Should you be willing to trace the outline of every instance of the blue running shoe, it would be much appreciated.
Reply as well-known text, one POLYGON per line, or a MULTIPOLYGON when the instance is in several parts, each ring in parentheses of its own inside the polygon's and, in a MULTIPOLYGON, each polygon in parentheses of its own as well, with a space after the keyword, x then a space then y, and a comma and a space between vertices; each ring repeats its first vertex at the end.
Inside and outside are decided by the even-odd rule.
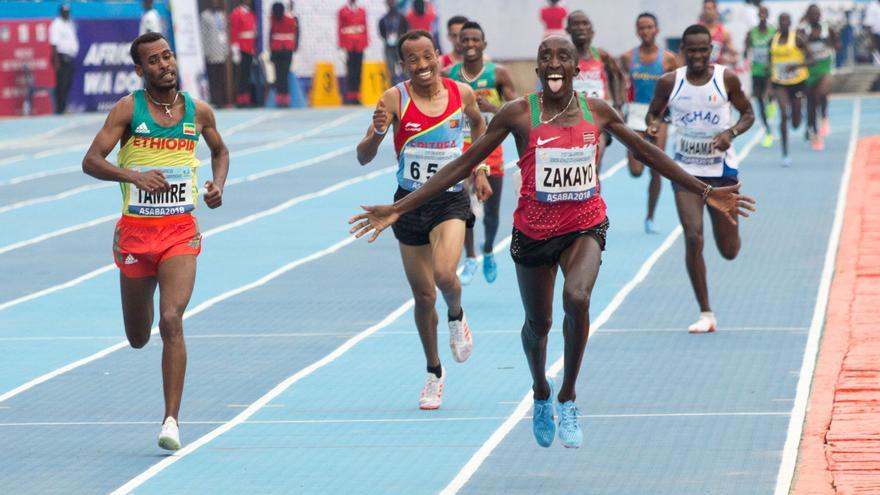
POLYGON ((644 223, 644 229, 646 234, 655 234, 659 233, 659 232, 654 225, 654 223, 653 219, 646 219, 644 223))
POLYGON ((463 270, 459 278, 462 285, 469 285, 473 278, 478 266, 478 262, 476 258, 472 258, 468 257, 464 264, 463 270))
POLYGON ((497 277, 497 264, 494 258, 494 253, 485 253, 483 260, 483 272, 485 280, 489 283, 493 283, 497 277))
POLYGON ((557 403, 557 408, 559 412, 559 435, 560 441, 565 448, 580 448, 583 442, 583 433, 580 427, 578 417, 578 409, 573 400, 562 403, 557 403))
POLYGON ((547 380, 550 388, 550 393, 547 400, 534 400, 533 417, 533 434, 539 446, 546 448, 551 446, 556 433, 556 426, 554 420, 554 405, 555 399, 554 382, 548 376, 547 380))

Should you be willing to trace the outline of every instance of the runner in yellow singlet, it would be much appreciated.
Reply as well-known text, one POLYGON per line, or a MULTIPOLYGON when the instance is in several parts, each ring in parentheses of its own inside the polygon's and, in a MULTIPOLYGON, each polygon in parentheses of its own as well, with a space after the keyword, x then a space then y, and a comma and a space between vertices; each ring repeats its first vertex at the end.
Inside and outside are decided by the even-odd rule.
POLYGON ((774 93, 780 108, 780 129, 783 157, 782 166, 787 167, 792 164, 788 155, 788 117, 791 113, 792 128, 797 129, 801 122, 801 101, 806 89, 806 82, 808 78, 808 68, 813 62, 806 39, 791 28, 791 19, 789 14, 784 13, 779 16, 778 29, 772 40, 770 50, 771 81, 774 89, 774 93))
POLYGON ((177 62, 166 39, 160 33, 147 33, 134 40, 130 50, 137 74, 143 78, 144 88, 120 99, 113 107, 103 126, 94 139, 82 162, 84 172, 100 180, 120 182, 123 199, 122 217, 116 227, 113 245, 114 259, 120 271, 123 316, 126 335, 131 347, 142 348, 149 342, 154 319, 154 294, 158 285, 160 296, 159 330, 163 343, 162 369, 165 404, 164 420, 159 437, 159 447, 176 451, 181 446, 177 419, 180 407, 187 359, 182 318, 192 293, 196 272, 196 258, 201 249, 201 235, 192 213, 198 201, 198 185, 196 171, 199 165, 195 152, 199 137, 203 136, 211 151, 213 180, 206 182, 205 204, 212 209, 221 206, 229 159, 228 151, 217 129, 212 109, 205 103, 177 90, 177 62), (117 143, 121 143, 116 166, 106 159, 117 143))

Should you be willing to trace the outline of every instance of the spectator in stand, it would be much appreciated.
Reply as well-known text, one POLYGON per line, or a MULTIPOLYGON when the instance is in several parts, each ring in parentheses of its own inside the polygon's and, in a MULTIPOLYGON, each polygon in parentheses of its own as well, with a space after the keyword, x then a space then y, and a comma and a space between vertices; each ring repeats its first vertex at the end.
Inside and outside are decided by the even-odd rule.
POLYGON ((432 4, 424 0, 414 0, 411 8, 407 14, 406 17, 410 30, 424 30, 432 34, 436 46, 440 46, 437 29, 437 14, 432 4))
POLYGON ((368 37, 366 21, 366 12, 364 8, 358 5, 356 0, 351 0, 338 11, 338 46, 346 52, 346 69, 344 103, 351 105, 360 104, 360 92, 361 72, 363 60, 363 54, 368 44, 368 37))
POLYGON ((298 19, 285 11, 284 5, 280 2, 275 2, 272 6, 272 13, 270 21, 270 42, 271 60, 275 68, 275 88, 276 92, 275 99, 276 107, 290 107, 289 77, 293 54, 297 50, 299 40, 298 19))
POLYGON ((553 35, 567 36, 565 29, 565 23, 568 13, 567 9, 560 4, 560 0, 549 0, 548 5, 542 8, 540 12, 540 16, 545 28, 543 38, 553 35))
POLYGON ((402 81, 404 77, 402 71, 397 46, 399 38, 409 30, 409 26, 404 16, 399 13, 397 6, 397 0, 387 0, 388 12, 379 20, 379 32, 384 42, 385 59, 388 72, 392 84, 396 84, 402 81))
POLYGON ((143 0, 142 5, 144 12, 140 20, 139 31, 139 36, 150 32, 155 32, 164 35, 164 24, 160 15, 153 5, 153 0, 143 0))
POLYGON ((70 19, 70 5, 64 4, 59 7, 59 16, 52 21, 49 28, 49 40, 52 50, 52 61, 56 79, 56 84, 54 89, 55 113, 62 115, 65 111, 75 69, 73 62, 78 52, 79 44, 75 24, 70 19))
POLYGON ((220 108, 227 106, 229 102, 227 92, 227 59, 229 52, 227 25, 227 15, 223 7, 223 0, 212 0, 210 8, 202 11, 200 18, 202 41, 205 53, 206 65, 211 105, 220 108))
POLYGON ((874 59, 875 65, 880 65, 880 0, 876 0, 870 2, 865 11, 863 22, 863 26, 869 30, 873 41, 874 59))
POLYGON ((447 37, 452 47, 452 51, 441 56, 441 68, 445 68, 450 67, 463 61, 463 47, 459 40, 459 34, 463 25, 469 21, 466 17, 459 15, 454 15, 447 22, 447 37))
POLYGON ((236 90, 235 104, 240 107, 250 106, 252 101, 250 80, 252 66, 256 52, 256 18, 251 8, 251 0, 240 0, 240 4, 232 12, 229 19, 232 56, 233 63, 237 65, 236 90))

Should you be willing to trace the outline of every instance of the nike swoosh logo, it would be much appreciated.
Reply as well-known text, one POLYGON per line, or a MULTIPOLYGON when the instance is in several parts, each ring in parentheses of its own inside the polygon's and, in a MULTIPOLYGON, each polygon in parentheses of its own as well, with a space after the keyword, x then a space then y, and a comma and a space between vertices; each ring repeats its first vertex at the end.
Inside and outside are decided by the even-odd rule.
POLYGON ((561 136, 555 136, 557 137, 552 137, 545 140, 544 140, 540 138, 537 139, 537 146, 542 146, 557 139, 561 136))

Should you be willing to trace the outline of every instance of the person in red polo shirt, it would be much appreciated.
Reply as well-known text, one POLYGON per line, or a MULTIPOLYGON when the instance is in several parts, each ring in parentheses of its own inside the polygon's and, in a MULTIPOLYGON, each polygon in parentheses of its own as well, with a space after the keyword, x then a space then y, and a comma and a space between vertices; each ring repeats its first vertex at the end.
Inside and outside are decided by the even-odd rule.
POLYGON ((240 0, 239 6, 234 9, 230 15, 229 26, 233 61, 237 66, 237 79, 235 104, 240 107, 251 105, 250 78, 251 68, 256 52, 256 18, 251 8, 251 0, 240 0))
POLYGON ((361 71, 363 59, 363 53, 368 44, 368 39, 365 9, 357 4, 357 0, 350 0, 338 11, 338 45, 347 53, 344 103, 349 104, 360 104, 360 96, 359 92, 361 79, 361 71))
POLYGON ((272 6, 272 14, 270 18, 270 42, 271 60, 275 68, 276 77, 275 82, 275 103, 277 107, 290 107, 289 82, 289 76, 293 53, 297 50, 299 38, 298 19, 285 11, 284 5, 280 2, 275 2, 272 6))

